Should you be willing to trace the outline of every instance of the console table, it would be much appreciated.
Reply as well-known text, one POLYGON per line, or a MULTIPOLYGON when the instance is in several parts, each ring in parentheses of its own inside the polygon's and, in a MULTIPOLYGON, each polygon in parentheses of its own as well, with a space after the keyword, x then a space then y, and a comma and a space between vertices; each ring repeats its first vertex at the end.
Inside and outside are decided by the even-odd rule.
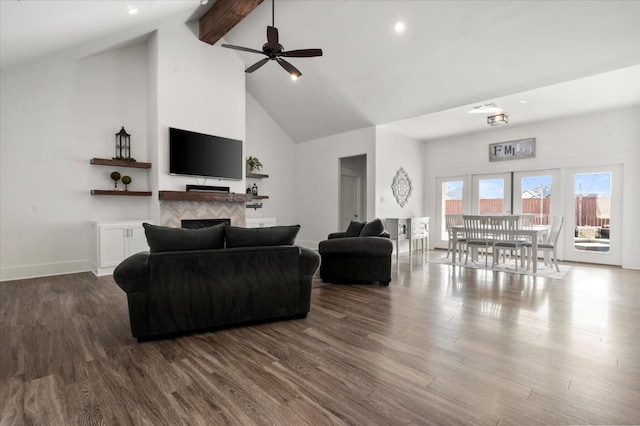
POLYGON ((399 240, 409 240, 409 254, 411 258, 413 248, 413 240, 421 240, 421 244, 422 252, 425 253, 425 239, 427 249, 428 251, 429 241, 429 217, 416 217, 412 218, 385 218, 385 229, 390 234, 390 238, 396 242, 396 258, 399 259, 399 240))

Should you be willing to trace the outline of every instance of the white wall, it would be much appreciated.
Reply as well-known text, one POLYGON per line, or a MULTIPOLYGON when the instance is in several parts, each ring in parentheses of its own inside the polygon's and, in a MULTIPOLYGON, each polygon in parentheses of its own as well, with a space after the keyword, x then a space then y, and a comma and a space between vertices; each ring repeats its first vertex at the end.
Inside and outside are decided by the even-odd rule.
POLYGON ((368 127, 331 136, 297 144, 295 148, 295 170, 297 178, 295 203, 296 207, 297 222, 301 223, 301 229, 296 242, 301 245, 316 248, 319 241, 325 240, 328 234, 339 230, 339 194, 340 158, 358 155, 367 155, 367 211, 368 219, 375 218, 375 127, 368 127))
MULTIPOLYGON (((423 216, 423 196, 431 191, 424 187, 424 168, 423 164, 424 152, 424 143, 413 139, 402 136, 381 128, 376 128, 376 174, 375 178, 376 186, 376 216, 382 218, 406 218, 423 216), (400 168, 404 168, 412 183, 412 192, 405 206, 401 207, 393 195, 392 184, 394 178, 400 168)), ((400 252, 409 251, 408 241, 402 241, 400 245, 400 252)))
MULTIPOLYGON (((184 189, 184 183, 195 183, 193 178, 169 176, 167 160, 168 127, 172 126, 245 140, 245 93, 243 64, 234 52, 200 42, 193 25, 176 24, 157 31, 147 43, 113 50, 77 60, 73 59, 41 69, 27 66, 1 75, 0 135, 0 281, 90 270, 93 234, 90 221, 151 219, 158 220, 157 189, 184 189), (112 189, 113 183, 108 176, 115 168, 88 164, 91 157, 114 157, 114 136, 122 125, 132 136, 132 157, 153 163, 151 170, 121 169, 122 174, 129 174, 133 179, 131 190, 153 190, 152 197, 90 196, 90 189, 112 189)), ((236 192, 244 192, 244 181, 223 181, 236 192)))
POLYGON ((423 188, 424 172, 423 174, 424 143, 391 132, 381 128, 376 128, 376 215, 382 218, 388 217, 401 218, 417 217, 422 216, 423 208, 423 196, 425 192, 423 188), (401 207, 397 202, 393 194, 392 187, 393 180, 400 168, 404 168, 412 183, 412 192, 405 206, 401 207))
POLYGON ((295 143, 280 127, 273 119, 251 95, 246 93, 246 110, 247 118, 245 152, 245 157, 250 156, 258 157, 263 165, 262 169, 259 173, 269 174, 269 178, 256 180, 248 179, 245 186, 258 185, 259 194, 269 195, 269 199, 259 201, 264 205, 262 209, 246 209, 246 218, 263 218, 274 217, 278 225, 286 225, 297 224, 295 188, 298 178, 295 169, 295 143))
MULTIPOLYGON (((91 196, 90 189, 112 189, 113 183, 108 176, 115 169, 105 166, 91 166, 88 160, 93 157, 111 158, 115 155, 114 136, 122 125, 132 136, 132 156, 142 160, 147 157, 146 130, 146 49, 138 45, 32 71, 3 74, 0 79, 1 104, 0 123, 0 180, 2 187, 0 198, 0 280, 90 270, 91 220, 146 218, 150 210, 146 198, 91 196)), ((118 170, 133 177, 132 190, 145 190, 148 184, 148 176, 142 169, 118 170)))
MULTIPOLYGON (((435 177, 441 177, 488 173, 608 165, 623 165, 622 209, 622 223, 616 232, 622 240, 622 266, 628 268, 640 268, 640 253, 635 244, 640 238, 640 228, 637 224, 640 201, 637 188, 640 183, 640 106, 582 116, 570 117, 535 124, 516 126, 509 125, 484 132, 435 141, 426 142, 424 160, 426 172, 425 188, 435 188, 435 177), (536 137, 536 158, 489 163, 488 158, 488 144, 498 142, 536 137)), ((434 218, 436 206, 435 191, 430 191, 425 198, 425 211, 434 218)))
POLYGON ((159 190, 185 190, 185 184, 228 186, 232 192, 244 193, 245 189, 244 181, 239 181, 169 175, 168 152, 168 128, 173 127, 208 134, 241 140, 245 141, 245 82, 244 65, 235 52, 198 41, 197 21, 189 25, 179 25, 161 29, 157 33, 157 57, 158 151, 155 161, 159 175, 159 190))

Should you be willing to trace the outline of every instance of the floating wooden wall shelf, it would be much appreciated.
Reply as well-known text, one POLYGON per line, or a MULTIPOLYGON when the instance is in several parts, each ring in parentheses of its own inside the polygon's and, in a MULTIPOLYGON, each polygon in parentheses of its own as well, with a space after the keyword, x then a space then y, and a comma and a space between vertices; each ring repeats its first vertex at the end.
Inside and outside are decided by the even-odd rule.
POLYGON ((149 191, 139 191, 117 190, 96 190, 91 190, 91 195, 103 195, 126 196, 151 196, 153 192, 149 191))
POLYGON ((102 165, 120 167, 126 167, 135 168, 148 169, 152 167, 152 163, 129 161, 98 158, 92 158, 90 161, 91 164, 98 165, 102 165))

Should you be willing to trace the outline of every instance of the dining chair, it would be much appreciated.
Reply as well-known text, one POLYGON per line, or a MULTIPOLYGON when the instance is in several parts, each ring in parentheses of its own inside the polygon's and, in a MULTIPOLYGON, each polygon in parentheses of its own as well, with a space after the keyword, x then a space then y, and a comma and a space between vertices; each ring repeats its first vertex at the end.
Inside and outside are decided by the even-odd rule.
MULTIPOLYGON (((538 244, 538 250, 544 253, 545 264, 547 264, 548 255, 551 254, 551 258, 556 269, 559 273, 559 267, 557 257, 557 246, 560 233, 564 220, 564 216, 551 216, 550 229, 546 241, 538 244)), ((527 243, 527 258, 531 260, 532 254, 531 243, 527 243)))
POLYGON ((485 267, 488 266, 488 251, 493 245, 493 239, 488 234, 488 228, 490 220, 488 216, 474 215, 463 215, 464 230, 464 237, 466 240, 466 249, 465 264, 468 263, 469 252, 473 251, 472 256, 472 261, 476 256, 479 249, 484 249, 485 257, 485 267))
POLYGON ((521 217, 516 215, 511 216, 492 217, 490 226, 493 237, 493 261, 492 268, 497 264, 500 252, 516 253, 515 264, 515 269, 518 270, 518 254, 523 268, 524 266, 524 261, 528 254, 528 250, 526 245, 529 241, 522 235, 517 233, 521 228, 521 217))
POLYGON ((532 229, 535 224, 535 219, 536 215, 534 214, 522 214, 518 215, 519 219, 519 223, 520 229, 532 229))
POLYGON ((446 259, 452 252, 452 258, 457 252, 459 261, 461 261, 462 254, 465 249, 466 243, 466 239, 462 233, 458 233, 456 241, 458 247, 453 247, 453 237, 454 231, 453 227, 458 226, 463 226, 463 214, 445 214, 445 227, 447 231, 448 235, 448 245, 446 259))

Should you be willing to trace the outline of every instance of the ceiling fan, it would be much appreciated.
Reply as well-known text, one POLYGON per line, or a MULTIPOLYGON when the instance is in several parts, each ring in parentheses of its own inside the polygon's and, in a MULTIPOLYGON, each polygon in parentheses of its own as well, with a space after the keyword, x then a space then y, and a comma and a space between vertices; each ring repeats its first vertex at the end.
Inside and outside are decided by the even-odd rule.
POLYGON ((274 60, 291 75, 291 78, 295 80, 303 74, 294 66, 282 57, 294 57, 298 58, 322 56, 323 53, 321 49, 304 49, 285 51, 283 47, 279 42, 278 30, 275 26, 275 11, 274 0, 272 0, 272 26, 267 26, 267 42, 263 45, 261 50, 226 44, 220 46, 227 48, 266 55, 267 56, 249 67, 244 71, 247 73, 252 73, 261 67, 270 60, 274 60))

